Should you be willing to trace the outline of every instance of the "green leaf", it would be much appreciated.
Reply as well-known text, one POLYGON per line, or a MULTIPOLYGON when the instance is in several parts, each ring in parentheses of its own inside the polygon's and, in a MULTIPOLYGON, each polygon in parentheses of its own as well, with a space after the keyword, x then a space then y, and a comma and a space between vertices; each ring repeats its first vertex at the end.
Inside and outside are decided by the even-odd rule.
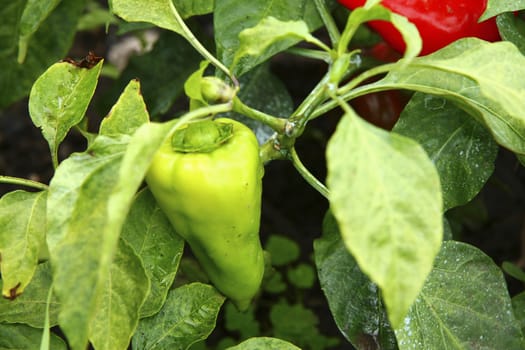
POLYGON ((116 25, 120 23, 117 18, 111 14, 110 10, 106 7, 99 3, 94 1, 89 1, 86 6, 85 12, 79 20, 77 27, 77 31, 86 31, 93 30, 105 25, 114 24, 116 25))
POLYGON ((128 138, 117 140, 99 136, 87 152, 74 154, 60 164, 50 184, 48 204, 48 243, 51 260, 54 270, 54 289, 63 306, 59 316, 59 323, 67 337, 72 349, 83 349, 87 345, 88 325, 95 314, 96 302, 105 286, 105 281, 110 272, 111 261, 116 249, 120 228, 111 222, 115 213, 112 195, 119 179, 119 169, 128 138))
POLYGON ((514 316, 510 299, 502 273, 489 257, 474 247, 460 242, 446 241, 435 261, 435 265, 424 287, 403 323, 396 331, 400 350, 412 349, 524 349, 525 344, 519 323, 514 316))
MULTIPOLYGON (((402 36, 403 40, 406 44, 406 48, 404 53, 404 57, 409 60, 415 57, 420 53, 422 46, 422 41, 417 28, 414 24, 410 22, 404 17, 398 14, 392 12, 379 4, 378 0, 371 6, 358 7, 351 11, 343 36, 350 36, 351 38, 358 29, 360 25, 369 21, 377 20, 388 21, 392 23, 402 36)), ((347 45, 348 41, 343 37, 339 45, 347 45)), ((338 49, 339 52, 343 52, 348 48, 344 47, 338 49)))
POLYGON ((525 9, 525 0, 488 0, 487 7, 484 13, 480 18, 479 21, 482 21, 495 16, 496 15, 506 12, 512 12, 520 10, 525 9))
POLYGON ((303 40, 312 43, 317 43, 317 39, 311 35, 308 27, 304 21, 282 21, 270 16, 261 20, 258 24, 253 27, 245 29, 239 33, 239 46, 235 54, 230 68, 235 76, 240 76, 259 64, 265 61, 277 53, 285 50, 303 40))
POLYGON ((436 169, 420 145, 406 137, 377 128, 353 114, 346 114, 341 120, 327 147, 328 184, 330 205, 339 224, 344 243, 352 254, 362 270, 381 288, 391 324, 398 327, 419 293, 428 274, 442 241, 442 201, 439 179, 436 169))
POLYGON ((453 233, 451 225, 448 219, 444 216, 443 219, 443 226, 444 230, 443 235, 443 240, 449 240, 453 239, 453 233))
POLYGON ((182 18, 186 18, 198 15, 202 15, 212 13, 214 5, 214 0, 174 0, 174 5, 182 18))
POLYGON ((208 104, 202 95, 202 89, 201 84, 206 70, 209 65, 209 61, 202 61, 200 64, 199 69, 197 70, 189 76, 184 85, 184 89, 186 96, 190 98, 190 109, 194 109, 195 107, 204 106, 208 104))
POLYGON ((521 268, 511 262, 505 261, 502 263, 502 268, 504 272, 516 279, 522 282, 525 282, 525 272, 521 268))
POLYGON ((260 334, 260 327, 259 323, 255 317, 255 311, 253 307, 251 307, 247 310, 241 312, 235 307, 233 303, 227 302, 224 309, 225 327, 228 331, 238 331, 240 335, 240 338, 244 339, 255 336, 260 334))
POLYGON ((60 2, 62 0, 28 0, 26 4, 20 20, 19 35, 18 62, 23 63, 27 54, 27 51, 30 39, 42 23, 56 7, 60 2))
MULTIPOLYGON (((236 345, 238 341, 231 337, 224 337, 220 339, 221 340, 217 343, 216 348, 218 350, 224 350, 236 345)), ((189 350, 208 350, 205 346, 201 348, 196 347, 192 346, 189 350)), ((205 342, 201 342, 202 345, 205 342)))
POLYGON ((110 273, 102 288, 102 292, 99 296, 96 313, 90 325, 90 333, 89 338, 95 349, 110 350, 117 349, 127 349, 139 319, 139 311, 149 291, 149 281, 141 261, 130 246, 124 241, 120 239, 117 251, 110 269, 110 273))
POLYGON ((154 154, 160 146, 168 133, 179 121, 163 124, 145 123, 130 137, 111 138, 100 135, 86 152, 72 155, 59 166, 50 185, 48 201, 48 242, 54 273, 54 288, 63 306, 59 318, 59 324, 67 336, 72 349, 84 349, 87 342, 88 325, 96 310, 96 303, 110 271, 111 261, 117 248, 120 232, 135 194, 142 182, 154 154))
POLYGON ((138 80, 132 80, 127 86, 117 102, 106 117, 102 120, 99 131, 101 135, 111 136, 124 135, 131 135, 143 124, 149 122, 149 116, 143 99, 140 90, 140 84, 138 80))
POLYGON ((506 13, 500 15, 496 18, 496 22, 501 36, 504 40, 511 42, 518 47, 521 53, 525 55, 525 21, 512 13, 506 13))
MULTIPOLYGON (((23 294, 14 300, 9 300, 4 298, 0 299, 0 322, 15 323, 23 323, 36 328, 42 328, 44 325, 44 315, 45 315, 48 292, 51 287, 52 277, 52 272, 49 263, 44 263, 38 265, 30 284, 28 285, 23 294)), ((54 295, 51 300, 50 309, 50 325, 53 326, 57 324, 57 320, 59 308, 59 303, 54 295)))
POLYGON ((265 245, 265 249, 271 254, 271 262, 273 266, 283 266, 291 263, 295 261, 299 258, 300 253, 300 249, 298 244, 293 240, 282 235, 272 234, 268 239, 265 245))
POLYGON ((300 304, 289 304, 285 301, 281 300, 273 305, 270 312, 270 318, 273 328, 274 336, 278 338, 290 341, 302 348, 322 349, 338 344, 338 339, 326 337, 320 333, 318 328, 319 320, 312 310, 306 308, 300 304))
POLYGON ((525 154, 525 117, 523 113, 525 109, 525 80, 519 78, 525 75, 525 58, 515 46, 507 42, 490 43, 474 38, 465 38, 458 41, 430 55, 416 58, 409 63, 398 65, 383 79, 372 85, 376 89, 408 89, 445 97, 455 103, 488 128, 494 138, 500 145, 520 154, 525 154))
POLYGON ((174 286, 179 286, 190 283, 195 282, 199 282, 203 283, 208 284, 210 283, 208 275, 204 272, 201 266, 194 257, 183 257, 180 262, 180 266, 175 279, 174 286))
POLYGON ((66 62, 56 63, 37 79, 31 91, 29 101, 29 112, 34 124, 42 129, 42 133, 49 145, 54 164, 58 165, 58 148, 70 129, 82 120, 96 88, 103 61, 101 61, 95 67, 87 69, 78 67, 73 64, 66 62))
MULTIPOLYGON (((283 83, 276 75, 272 73, 268 64, 263 64, 244 75, 239 79, 240 85, 240 90, 237 96, 241 99, 243 103, 253 108, 277 117, 286 118, 292 114, 294 105, 291 97, 286 87, 283 83)), ((275 133, 270 127, 262 123, 234 112, 220 114, 223 116, 238 120, 242 122, 253 130, 260 144, 269 139, 275 133)))
POLYGON ((46 205, 47 192, 29 192, 18 190, 5 194, 0 200, 0 239, 1 273, 3 285, 1 294, 6 298, 15 298, 22 293, 33 277, 35 272, 41 247, 45 245, 46 205))
POLYGON ((281 21, 305 21, 310 31, 317 29, 322 23, 315 6, 314 2, 310 0, 297 0, 279 1, 257 0, 248 1, 230 0, 215 0, 214 17, 215 38, 217 49, 217 58, 227 66, 230 66, 238 49, 240 44, 239 35, 244 29, 254 27, 264 18, 271 16, 281 21))
POLYGON ((525 332, 525 292, 522 292, 512 298, 512 304, 516 317, 520 324, 520 327, 522 331, 522 333, 525 332))
POLYGON ((481 125, 462 110, 458 108, 451 102, 441 97, 416 93, 402 112, 399 120, 394 127, 393 131, 413 139, 421 144, 435 165, 439 174, 443 193, 444 211, 467 203, 481 190, 494 170, 498 147, 488 131, 481 125))
POLYGON ((283 276, 281 272, 274 270, 272 270, 269 274, 269 276, 265 275, 264 279, 263 288, 266 292, 277 294, 281 293, 285 291, 287 287, 287 285, 283 280, 283 276))
POLYGON ((397 342, 392 328, 390 327, 377 285, 372 282, 359 268, 355 260, 345 247, 335 220, 332 214, 328 211, 323 223, 323 237, 314 241, 315 260, 321 287, 327 299, 330 310, 339 329, 344 336, 349 341, 358 349, 366 348, 369 343, 378 344, 381 349, 388 350, 397 350, 397 342))
POLYGON ((298 288, 308 289, 313 287, 316 278, 314 270, 312 266, 308 264, 302 263, 295 267, 290 267, 287 272, 287 275, 289 282, 298 288))
POLYGON ((215 288, 209 285, 198 283, 194 283, 171 290, 163 307, 159 313, 149 318, 145 318, 140 321, 139 326, 133 340, 133 348, 146 350, 151 349, 187 349, 191 344, 207 338, 214 328, 218 312, 225 299, 215 288))
POLYGON ((183 253, 184 241, 176 234, 167 218, 157 205, 155 200, 150 191, 146 189, 141 191, 135 199, 123 227, 121 237, 129 243, 140 257, 143 262, 146 273, 151 283, 150 293, 140 311, 140 317, 150 316, 158 312, 164 303, 169 289, 173 283, 183 253))
POLYGON ((170 30, 179 34, 184 38, 194 47, 195 51, 202 55, 205 59, 209 60, 218 68, 229 76, 230 74, 226 67, 202 45, 193 32, 187 26, 175 7, 171 0, 160 0, 148 1, 134 0, 130 1, 122 0, 111 0, 110 5, 115 14, 130 22, 146 22, 151 23, 159 27, 170 30))
POLYGON ((148 1, 138 0, 111 0, 110 5, 114 13, 118 16, 129 22, 146 22, 151 23, 159 27, 173 31, 184 36, 184 33, 181 24, 182 19, 175 8, 171 0, 152 0, 148 1))
POLYGON ((227 348, 227 350, 301 350, 298 347, 286 341, 279 339, 267 337, 255 337, 247 340, 235 346, 227 348))
MULTIPOLYGON (((33 328, 22 324, 0 324, 0 349, 5 350, 30 350, 39 349, 42 336, 42 330, 33 328)), ((50 341, 50 349, 57 350, 64 350, 68 349, 63 340, 52 333, 50 341)))
POLYGON ((20 99, 28 94, 35 80, 41 74, 52 64, 66 55, 74 38, 76 25, 85 5, 85 0, 62 0, 52 13, 40 24, 38 31, 34 33, 29 44, 24 64, 19 64, 17 60, 18 48, 18 38, 21 22, 21 17, 27 2, 23 0, 16 1, 0 0, 0 17, 2 21, 0 33, 0 65, 2 69, 0 76, 0 108, 3 108, 20 99))

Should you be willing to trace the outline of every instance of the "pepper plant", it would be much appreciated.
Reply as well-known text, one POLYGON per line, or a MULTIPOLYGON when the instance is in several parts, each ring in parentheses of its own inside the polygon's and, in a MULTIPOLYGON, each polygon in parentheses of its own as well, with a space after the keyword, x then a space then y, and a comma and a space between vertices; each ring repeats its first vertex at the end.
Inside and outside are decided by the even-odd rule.
MULTIPOLYGON (((410 12, 371 0, 356 5, 352 1, 340 1, 353 9, 350 11, 334 0, 110 0, 106 9, 93 0, 0 1, 0 106, 4 108, 28 95, 28 115, 49 145, 54 173, 49 183, 2 175, 0 182, 21 187, 0 198, 0 270, 3 299, 0 301, 0 349, 196 349, 214 332, 217 318, 226 312, 231 327, 250 339, 230 340, 219 347, 229 349, 313 349, 336 347, 358 349, 525 349, 523 334, 525 294, 517 293, 512 299, 501 268, 477 247, 461 241, 450 222, 450 211, 468 204, 483 189, 495 168, 496 155, 501 148, 514 154, 519 164, 525 163, 525 40, 520 10, 525 9, 525 1, 488 1, 480 19, 497 25, 497 37, 480 39, 468 30, 437 48, 420 22, 410 23, 410 12), (343 341, 323 336, 302 338, 278 322, 284 315, 297 313, 303 322, 314 314, 284 300, 268 297, 268 291, 282 290, 276 266, 283 271, 281 256, 273 254, 259 236, 262 167, 286 161, 330 205, 317 238, 300 244, 312 247, 316 276, 313 276, 310 263, 288 269, 288 279, 300 289, 320 289, 343 341), (66 58, 75 30, 104 24, 125 34, 147 29, 161 34, 151 52, 133 63, 147 68, 138 77, 109 65, 103 54, 91 52, 83 58, 66 58), (312 78, 310 92, 293 101, 286 82, 270 69, 276 60, 320 61, 324 69, 319 79, 312 78), (380 93, 401 93, 407 101, 399 117, 382 129, 355 111, 367 111, 354 103, 367 96, 380 93), (298 144, 323 121, 337 124, 325 147, 327 178, 319 178, 304 162, 298 144), (86 113, 102 78, 124 83, 95 131, 86 113), (377 23, 390 23, 403 41, 398 58, 384 60, 366 54, 381 38, 373 30, 377 23), (231 326, 233 312, 249 326, 268 303, 274 303, 270 317, 274 332, 231 326), (72 133, 82 134, 87 146, 82 151, 61 155, 60 144, 72 133), (197 272, 182 275, 179 270, 186 242, 193 250, 197 272), (202 22, 214 24, 211 41, 202 22), (237 138, 237 131, 246 135, 246 140, 237 138)), ((520 279, 523 271, 508 263, 505 270, 520 279)), ((472 2, 455 10, 471 14, 472 2)))

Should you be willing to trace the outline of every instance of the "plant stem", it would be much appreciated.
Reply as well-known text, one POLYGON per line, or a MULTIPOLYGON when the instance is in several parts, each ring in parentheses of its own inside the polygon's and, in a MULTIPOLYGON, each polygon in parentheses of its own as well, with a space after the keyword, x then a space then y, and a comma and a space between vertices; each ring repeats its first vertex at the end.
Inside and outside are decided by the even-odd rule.
POLYGON ((252 108, 246 105, 236 96, 235 96, 233 100, 233 111, 237 112, 244 115, 248 117, 259 121, 271 127, 275 131, 280 134, 286 133, 286 127, 288 122, 286 119, 282 118, 275 117, 258 110, 252 108))
POLYGON ((300 125, 305 125, 311 113, 325 98, 325 94, 326 88, 330 78, 328 72, 319 82, 301 104, 294 112, 291 117, 292 120, 300 125))
MULTIPOLYGON (((359 84, 374 76, 388 72, 396 63, 392 63, 379 66, 364 72, 347 84, 337 90, 337 95, 345 101, 348 101, 355 98, 369 93, 399 88, 399 85, 393 86, 383 85, 379 86, 375 86, 371 84, 364 85, 357 87, 359 84)), ((335 100, 330 100, 317 108, 311 115, 310 119, 314 119, 341 105, 335 100)))
POLYGON ((340 39, 340 33, 338 28, 333 18, 327 9, 324 0, 314 0, 317 10, 328 32, 331 41, 334 47, 336 46, 340 39))
POLYGON ((298 47, 293 47, 286 50, 287 53, 295 54, 295 55, 308 58, 319 60, 321 60, 327 63, 331 62, 331 58, 330 54, 325 51, 316 50, 298 47))
POLYGON ((184 34, 184 36, 188 41, 201 55, 212 63, 216 67, 223 71, 232 81, 236 87, 239 85, 238 81, 232 74, 229 69, 225 66, 213 55, 202 45, 185 23, 174 6, 172 1, 170 1, 170 6, 172 13, 176 20, 179 24, 184 34))
POLYGON ((310 36, 304 40, 312 44, 313 44, 327 52, 332 52, 331 48, 322 42, 322 41, 311 35, 310 36))
POLYGON ((396 62, 394 63, 390 63, 381 65, 370 69, 365 71, 355 78, 353 79, 347 84, 338 89, 338 94, 343 95, 355 88, 360 84, 365 81, 375 76, 389 72, 394 67, 400 63, 396 62))
POLYGON ((46 350, 50 349, 50 320, 49 322, 50 316, 49 318, 50 312, 50 308, 53 291, 52 284, 49 289, 46 301, 45 314, 44 324, 44 328, 41 340, 40 349, 41 350, 46 350))
MULTIPOLYGON (((325 103, 317 108, 311 115, 310 119, 314 119, 323 115, 333 109, 340 106, 339 102, 335 100, 330 100, 325 103)), ((339 98, 345 100, 343 101, 348 101, 360 96, 365 95, 372 92, 386 90, 382 88, 380 89, 363 89, 357 88, 342 96, 339 96, 339 98)))
POLYGON ((278 135, 276 134, 270 138, 270 139, 260 146, 260 157, 264 165, 270 161, 275 160, 283 160, 288 158, 286 152, 282 152, 279 145, 278 135))
POLYGON ((322 195, 328 200, 329 195, 329 191, 324 184, 317 179, 303 164, 300 160, 294 147, 292 147, 289 152, 292 162, 294 166, 303 178, 315 189, 322 195))
POLYGON ((178 125, 182 125, 187 122, 191 121, 191 120, 205 117, 216 114, 228 112, 232 110, 232 102, 228 102, 226 103, 211 105, 195 109, 185 114, 179 119, 180 123, 175 123, 178 125))
POLYGON ((0 175, 0 183, 12 184, 25 186, 30 187, 41 190, 46 190, 48 189, 48 185, 35 181, 26 179, 8 176, 4 176, 0 175))
POLYGON ((280 146, 284 150, 289 150, 293 148, 296 139, 301 136, 305 129, 311 115, 316 109, 326 98, 326 90, 328 86, 330 75, 327 73, 293 113, 288 120, 289 129, 285 135, 279 135, 280 146))
POLYGON ((353 17, 351 13, 350 16, 349 16, 342 34, 337 46, 337 52, 340 57, 346 51, 351 40, 354 34, 357 29, 356 22, 355 20, 349 20, 353 17))
POLYGON ((353 111, 349 104, 334 91, 329 91, 329 94, 332 99, 332 101, 335 101, 344 112, 345 114, 349 114, 353 112, 353 111))

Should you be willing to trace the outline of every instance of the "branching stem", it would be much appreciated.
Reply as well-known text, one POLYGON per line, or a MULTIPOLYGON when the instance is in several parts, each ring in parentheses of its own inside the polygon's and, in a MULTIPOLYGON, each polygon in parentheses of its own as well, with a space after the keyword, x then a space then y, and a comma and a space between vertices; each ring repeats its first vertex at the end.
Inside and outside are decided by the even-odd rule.
POLYGON ((46 190, 48 189, 48 185, 35 181, 26 179, 8 176, 4 176, 0 175, 0 183, 12 184, 16 185, 20 185, 29 187, 41 190, 46 190))
POLYGON ((328 200, 329 195, 329 191, 326 186, 313 175, 304 165, 299 158, 296 151, 294 147, 292 147, 289 153, 291 160, 294 166, 303 178, 315 189, 322 195, 328 200))

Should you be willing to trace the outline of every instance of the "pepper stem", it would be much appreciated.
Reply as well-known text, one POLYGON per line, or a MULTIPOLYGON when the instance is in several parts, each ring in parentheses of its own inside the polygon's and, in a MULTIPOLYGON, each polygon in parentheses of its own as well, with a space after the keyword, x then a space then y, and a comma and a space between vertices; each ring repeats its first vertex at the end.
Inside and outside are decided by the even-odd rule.
POLYGON ((172 146, 174 151, 185 153, 210 153, 233 136, 233 125, 230 123, 223 123, 207 119, 190 123, 187 126, 177 130, 172 137, 172 146))

